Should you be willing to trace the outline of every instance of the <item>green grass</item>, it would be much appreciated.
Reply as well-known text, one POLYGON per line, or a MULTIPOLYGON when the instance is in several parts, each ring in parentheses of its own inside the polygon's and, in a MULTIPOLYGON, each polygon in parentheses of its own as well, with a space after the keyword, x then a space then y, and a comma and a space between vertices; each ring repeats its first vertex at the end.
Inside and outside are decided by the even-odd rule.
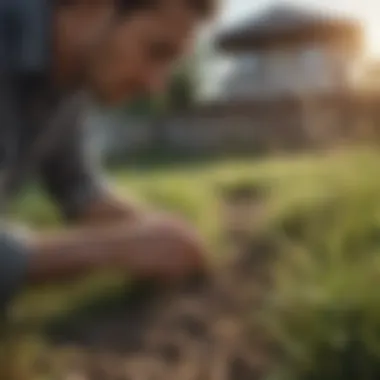
MULTIPOLYGON (((281 250, 276 269, 277 284, 265 317, 268 327, 285 352, 279 378, 283 380, 288 373, 291 379, 331 379, 350 378, 347 374, 347 347, 351 347, 351 340, 355 338, 362 352, 371 352, 367 356, 360 354, 361 366, 374 369, 373 363, 380 359, 380 300, 377 289, 380 276, 380 175, 380 153, 374 150, 365 149, 352 151, 339 151, 322 154, 275 158, 263 161, 247 160, 229 160, 194 165, 132 169, 112 172, 117 192, 122 195, 135 197, 137 201, 180 214, 198 226, 213 248, 216 257, 221 253, 219 241, 221 225, 218 194, 220 186, 251 182, 269 187, 266 217, 262 228, 280 242, 281 250), (360 315, 360 322, 352 322, 352 315, 360 315)), ((27 291, 16 303, 14 319, 31 321, 32 317, 38 320, 61 315, 107 290, 130 284, 123 276, 106 274, 96 278, 86 279, 59 289, 50 287, 42 290, 27 291)), ((36 228, 55 228, 60 224, 53 208, 47 204, 38 190, 34 190, 14 205, 15 221, 24 221, 36 228)), ((356 378, 372 379, 364 369, 356 378)))
MULTIPOLYGON (((178 213, 197 225, 216 251, 218 247, 218 241, 220 226, 220 218, 219 201, 217 192, 220 185, 231 185, 248 182, 264 184, 271 187, 268 204, 268 223, 275 225, 294 214, 313 215, 313 210, 318 209, 319 205, 337 197, 349 197, 362 192, 371 192, 377 194, 380 181, 376 181, 380 156, 377 152, 366 150, 353 152, 347 151, 333 153, 326 155, 307 155, 261 161, 228 160, 207 164, 181 167, 157 168, 141 170, 132 168, 112 173, 111 178, 114 182, 116 191, 122 196, 135 198, 139 202, 151 204, 154 208, 160 208, 178 213)), ((14 219, 40 229, 57 228, 61 223, 52 206, 36 188, 23 196, 14 206, 14 219)), ((26 315, 33 309, 35 314, 44 314, 44 308, 59 311, 66 306, 66 302, 61 302, 61 298, 70 299, 71 303, 76 303, 78 299, 87 298, 88 288, 93 289, 93 281, 86 280, 80 287, 85 292, 78 291, 78 283, 67 286, 62 290, 68 297, 58 296, 57 289, 49 288, 34 293, 33 298, 28 291, 27 300, 26 315)), ((100 288, 110 280, 108 275, 104 279, 99 280, 100 288)), ((121 278, 116 276, 115 285, 119 286, 121 278)))

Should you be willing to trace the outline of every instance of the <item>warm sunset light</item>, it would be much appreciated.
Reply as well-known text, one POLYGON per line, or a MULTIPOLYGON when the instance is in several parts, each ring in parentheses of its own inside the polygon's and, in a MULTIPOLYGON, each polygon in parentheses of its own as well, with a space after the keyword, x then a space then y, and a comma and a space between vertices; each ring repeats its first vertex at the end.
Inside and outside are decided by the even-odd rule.
POLYGON ((280 0, 260 0, 256 2, 244 0, 224 0, 224 9, 221 16, 222 20, 226 22, 236 20, 250 12, 256 12, 272 4, 291 3, 309 6, 315 9, 319 8, 329 10, 336 11, 358 19, 362 23, 366 33, 366 55, 373 57, 380 57, 380 0, 363 0, 359 1, 353 0, 280 0))
MULTIPOLYGON (((376 57, 376 58, 380 57, 380 23, 377 25, 367 25, 367 31, 366 40, 367 52, 370 57, 376 57)), ((379 11, 380 13, 380 8, 379 11)))

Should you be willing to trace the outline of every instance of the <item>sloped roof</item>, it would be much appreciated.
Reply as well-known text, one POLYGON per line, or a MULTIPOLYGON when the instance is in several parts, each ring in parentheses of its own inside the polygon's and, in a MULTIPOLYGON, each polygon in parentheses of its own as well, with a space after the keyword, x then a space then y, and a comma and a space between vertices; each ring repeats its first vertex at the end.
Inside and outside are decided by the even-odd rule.
POLYGON ((360 32, 361 26, 358 20, 344 16, 338 12, 333 12, 320 9, 316 10, 308 7, 303 7, 288 3, 282 3, 270 7, 258 14, 251 15, 226 30, 221 32, 217 37, 218 43, 222 45, 229 45, 240 41, 249 39, 255 41, 276 36, 280 37, 289 34, 301 33, 306 30, 325 30, 360 32))

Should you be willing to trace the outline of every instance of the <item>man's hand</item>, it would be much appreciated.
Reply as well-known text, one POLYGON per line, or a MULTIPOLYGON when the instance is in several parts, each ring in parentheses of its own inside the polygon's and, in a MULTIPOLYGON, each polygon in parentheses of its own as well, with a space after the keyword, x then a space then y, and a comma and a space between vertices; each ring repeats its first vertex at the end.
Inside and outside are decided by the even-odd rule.
POLYGON ((77 276, 98 270, 113 269, 122 270, 136 278, 149 278, 161 281, 174 280, 193 275, 204 271, 206 266, 206 254, 201 240, 193 230, 183 222, 171 217, 160 215, 156 215, 139 219, 135 221, 115 224, 108 227, 79 229, 44 238, 36 238, 32 246, 33 253, 30 258, 29 273, 30 282, 35 283, 51 281, 67 280, 77 276))
POLYGON ((123 234, 121 238, 124 242, 126 250, 122 252, 115 251, 117 262, 128 270, 135 276, 139 278, 145 277, 160 278, 163 280, 178 279, 203 270, 206 263, 205 250, 197 233, 189 226, 178 219, 159 215, 155 215, 137 223, 130 227, 128 232, 123 234))

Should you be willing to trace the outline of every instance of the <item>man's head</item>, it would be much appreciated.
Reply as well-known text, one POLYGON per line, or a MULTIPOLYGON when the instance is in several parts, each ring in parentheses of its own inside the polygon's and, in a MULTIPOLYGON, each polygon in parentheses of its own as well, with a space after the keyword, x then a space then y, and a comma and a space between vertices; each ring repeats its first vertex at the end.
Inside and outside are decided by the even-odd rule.
POLYGON ((191 49, 195 32, 200 25, 213 15, 213 0, 72 0, 72 4, 65 4, 57 14, 60 39, 56 45, 62 47, 58 64, 69 67, 71 62, 75 72, 80 67, 81 77, 85 72, 86 84, 95 96, 104 103, 115 104, 148 93, 154 93, 163 89, 174 64, 191 49), (66 48, 62 48, 66 43, 66 48))

